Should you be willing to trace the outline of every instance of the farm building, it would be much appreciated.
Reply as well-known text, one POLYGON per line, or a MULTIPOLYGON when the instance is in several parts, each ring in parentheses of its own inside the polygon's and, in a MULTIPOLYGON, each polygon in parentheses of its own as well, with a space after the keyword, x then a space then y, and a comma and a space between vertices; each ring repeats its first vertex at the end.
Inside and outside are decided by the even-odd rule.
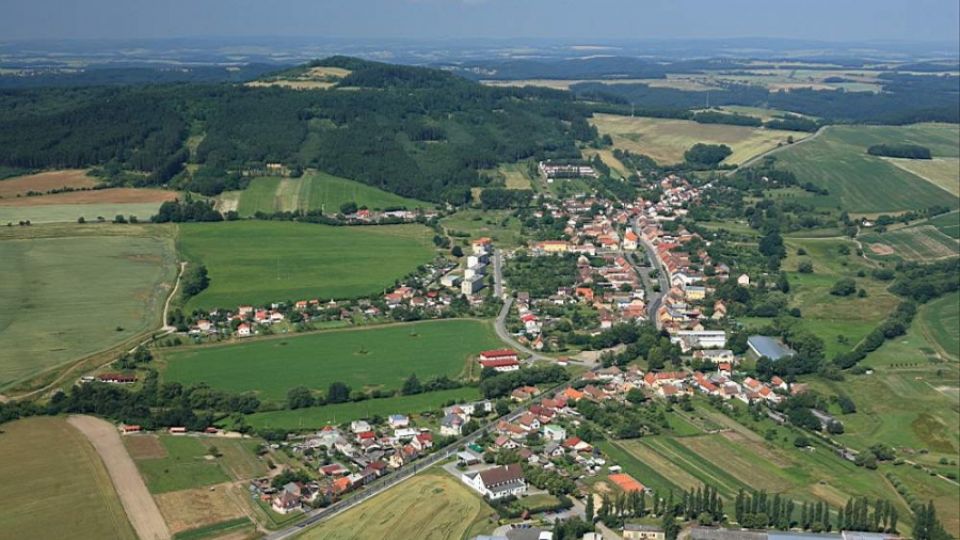
POLYGON ((515 350, 509 349, 498 349, 496 350, 487 350, 479 353, 479 358, 480 362, 494 360, 509 360, 518 361, 518 356, 515 350))
POLYGON ((778 339, 766 336, 755 335, 749 337, 747 342, 750 353, 755 359, 764 356, 773 360, 778 360, 784 357, 795 355, 796 351, 785 345, 778 339))
POLYGON ((661 528, 654 526, 648 525, 625 523, 622 537, 626 540, 665 540, 665 533, 661 528))

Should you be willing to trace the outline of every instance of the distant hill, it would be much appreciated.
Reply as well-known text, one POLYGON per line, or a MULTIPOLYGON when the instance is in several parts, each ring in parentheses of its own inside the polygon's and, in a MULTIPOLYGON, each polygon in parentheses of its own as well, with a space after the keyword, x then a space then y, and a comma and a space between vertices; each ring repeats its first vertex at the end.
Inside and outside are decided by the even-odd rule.
POLYGON ((245 171, 262 170, 266 163, 282 163, 290 169, 316 168, 406 197, 435 202, 464 202, 470 199, 470 189, 490 182, 479 171, 522 159, 579 157, 576 141, 593 140, 597 133, 586 121, 589 111, 566 92, 534 88, 489 88, 442 70, 385 64, 347 57, 333 57, 261 76, 251 85, 194 83, 112 87, 50 88, 0 92, 0 165, 32 168, 104 166, 114 182, 150 185, 188 186, 210 195, 228 188, 237 189, 237 181, 216 181, 197 188, 185 166, 189 160, 204 179, 239 177, 245 171), (322 84, 283 87, 275 82, 315 76, 323 78, 322 84), (124 175, 123 171, 144 172, 148 175, 124 175))

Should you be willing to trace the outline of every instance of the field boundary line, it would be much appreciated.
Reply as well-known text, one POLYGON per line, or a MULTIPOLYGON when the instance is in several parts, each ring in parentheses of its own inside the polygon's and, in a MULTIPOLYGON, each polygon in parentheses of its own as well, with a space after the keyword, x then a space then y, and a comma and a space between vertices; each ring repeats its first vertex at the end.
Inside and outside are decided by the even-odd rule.
POLYGON ((68 419, 69 423, 86 437, 96 450, 107 470, 129 520, 141 540, 165 540, 171 538, 171 534, 154 499, 148 490, 133 460, 127 451, 115 427, 107 421, 89 415, 71 415, 68 419))

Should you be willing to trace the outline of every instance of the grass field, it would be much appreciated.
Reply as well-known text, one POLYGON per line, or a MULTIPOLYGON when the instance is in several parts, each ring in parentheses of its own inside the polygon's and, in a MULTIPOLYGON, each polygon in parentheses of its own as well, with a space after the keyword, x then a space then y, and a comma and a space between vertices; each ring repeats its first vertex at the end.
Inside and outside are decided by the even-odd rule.
MULTIPOLYGON (((428 203, 399 196, 362 183, 334 176, 321 172, 306 172, 302 178, 289 178, 267 177, 253 179, 247 189, 240 192, 236 210, 243 216, 250 216, 257 212, 272 213, 277 211, 322 210, 329 214, 337 213, 342 204, 350 202, 373 209, 430 207, 428 203)), ((226 197, 237 197, 234 192, 226 197)))
POLYGON ((960 238, 960 213, 954 212, 943 214, 927 220, 927 223, 934 226, 941 232, 951 237, 956 239, 960 238))
POLYGON ((957 200, 948 196, 942 188, 882 158, 868 155, 865 150, 875 143, 909 143, 922 145, 930 148, 934 156, 940 158, 956 158, 959 154, 957 127, 940 124, 918 124, 910 126, 831 126, 815 139, 786 148, 776 153, 778 163, 783 167, 794 172, 801 181, 809 181, 830 191, 828 196, 814 198, 821 205, 837 206, 852 213, 870 214, 901 211, 937 205, 958 206, 957 200))
POLYGON ((895 260, 899 259, 918 262, 929 261, 959 256, 960 252, 960 241, 945 234, 931 224, 920 224, 881 233, 872 233, 859 237, 865 248, 865 252, 870 258, 878 260, 895 260))
POLYGON ((187 308, 233 307, 242 304, 266 304, 270 302, 319 298, 348 298, 379 292, 433 257, 432 231, 420 225, 404 225, 369 227, 342 227, 290 222, 242 221, 213 224, 182 224, 178 246, 187 260, 201 262, 207 267, 211 282, 210 287, 188 301, 187 308))
POLYGON ((134 458, 150 492, 154 494, 159 494, 219 484, 230 480, 216 459, 208 459, 207 448, 197 437, 162 435, 158 438, 166 453, 164 457, 134 458))
POLYGON ((392 538, 415 538, 423 540, 436 540, 458 538, 471 538, 478 534, 491 532, 495 525, 495 513, 481 498, 460 481, 443 472, 429 472, 415 477, 307 531, 297 538, 304 540, 350 540, 392 538))
POLYGON ((636 153, 646 154, 661 164, 671 164, 683 161, 683 153, 698 142, 728 145, 734 152, 723 162, 727 164, 741 164, 758 155, 774 148, 789 137, 799 140, 807 134, 742 126, 714 124, 701 124, 692 121, 621 116, 604 114, 595 114, 592 122, 602 134, 610 134, 616 147, 636 153))
POLYGON ((135 539, 136 535, 128 520, 106 470, 95 450, 82 434, 60 417, 37 417, 5 424, 0 435, 0 484, 7 487, 0 496, 0 536, 7 538, 69 538, 81 540, 92 540, 106 538, 135 539))
POLYGON ((253 414, 244 418, 246 424, 256 429, 283 429, 293 431, 319 429, 327 425, 337 425, 359 419, 370 418, 376 415, 386 417, 391 414, 415 414, 427 411, 435 411, 450 401, 469 401, 479 399, 480 395, 475 386, 462 388, 412 395, 314 407, 302 409, 273 411, 253 414))
POLYGON ((955 196, 960 195, 960 158, 937 158, 929 160, 901 159, 887 159, 887 161, 913 174, 930 182, 955 196))
POLYGON ((960 359, 960 293, 952 293, 930 302, 920 309, 917 323, 919 332, 931 342, 935 350, 947 358, 955 360, 960 359))
POLYGON ((848 239, 832 238, 786 238, 788 256, 783 265, 789 276, 791 287, 791 305, 801 308, 803 326, 824 340, 827 357, 831 358, 837 353, 849 350, 866 335, 895 308, 899 300, 886 290, 890 283, 879 282, 868 277, 860 278, 855 275, 862 269, 869 273, 871 266, 869 262, 856 255, 856 244, 848 239), (853 278, 859 287, 867 291, 867 297, 861 299, 855 295, 844 297, 831 295, 829 291, 838 280, 845 277, 853 278), (814 272, 810 274, 803 274, 796 271, 799 264, 807 260, 813 264, 814 272), (845 245, 851 252, 843 256, 838 250, 845 245), (802 248, 806 251, 807 255, 797 255, 797 251, 802 248), (838 336, 846 337, 846 343, 840 343, 838 336))
POLYGON ((0 387, 53 367, 112 346, 160 324, 162 306, 176 273, 174 244, 166 227, 95 225, 85 226, 84 225, 17 227, 0 231, 0 301, 6 309, 0 309, 0 387))
MULTIPOLYGON (((521 233, 522 225, 518 218, 513 217, 509 211, 462 210, 442 219, 441 224, 449 233, 456 232, 469 234, 464 240, 469 245, 469 239, 487 236, 491 238, 501 247, 517 247, 523 244, 521 233)), ((454 243, 461 242, 460 238, 452 238, 454 243)))
POLYGON ((336 330, 304 335, 259 340, 238 344, 174 349, 162 354, 167 368, 162 373, 164 381, 175 381, 187 384, 205 382, 213 387, 236 392, 257 391, 262 400, 284 400, 288 390, 301 385, 325 392, 331 382, 340 381, 355 389, 370 387, 399 388, 410 374, 416 373, 421 380, 440 375, 459 376, 467 366, 467 359, 483 350, 502 346, 488 322, 469 320, 448 320, 362 329, 336 330))

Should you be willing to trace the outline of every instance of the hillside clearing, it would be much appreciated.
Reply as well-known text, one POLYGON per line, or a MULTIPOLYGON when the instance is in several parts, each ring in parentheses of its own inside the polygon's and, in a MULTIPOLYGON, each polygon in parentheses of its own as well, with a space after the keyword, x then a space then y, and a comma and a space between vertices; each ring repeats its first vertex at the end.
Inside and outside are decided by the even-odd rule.
POLYGON ((886 158, 886 160, 894 165, 930 182, 955 196, 960 196, 960 158, 939 158, 927 160, 901 159, 886 158))

